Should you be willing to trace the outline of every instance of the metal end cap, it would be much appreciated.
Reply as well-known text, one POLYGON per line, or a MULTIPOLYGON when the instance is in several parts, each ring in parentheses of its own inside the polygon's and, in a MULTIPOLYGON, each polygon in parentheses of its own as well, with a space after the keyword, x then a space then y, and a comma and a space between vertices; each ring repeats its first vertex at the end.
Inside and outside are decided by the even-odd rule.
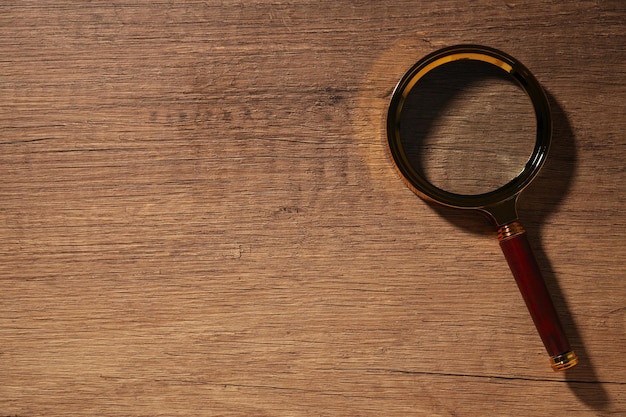
POLYGON ((550 361, 552 367, 555 372, 563 371, 571 368, 577 365, 579 361, 577 356, 574 351, 570 351, 565 353, 551 357, 550 361))

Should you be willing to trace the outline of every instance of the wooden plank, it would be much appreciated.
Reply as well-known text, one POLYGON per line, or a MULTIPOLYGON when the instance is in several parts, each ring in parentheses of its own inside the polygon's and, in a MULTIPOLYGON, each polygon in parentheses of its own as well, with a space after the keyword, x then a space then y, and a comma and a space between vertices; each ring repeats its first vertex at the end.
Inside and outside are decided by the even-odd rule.
POLYGON ((173 415, 245 416, 256 415, 590 416, 626 414, 626 374, 620 365, 626 353, 624 268, 626 257, 624 202, 625 7, 622 1, 560 3, 444 0, 437 2, 116 2, 3 2, 0 14, 0 416, 85 415, 116 416, 173 415), (416 60, 437 48, 459 43, 480 43, 503 49, 526 64, 548 91, 555 123, 553 149, 542 174, 521 198, 519 210, 581 365, 565 374, 552 374, 543 348, 499 249, 491 225, 479 215, 433 208, 415 197, 396 175, 383 149, 385 113, 393 85, 416 60))

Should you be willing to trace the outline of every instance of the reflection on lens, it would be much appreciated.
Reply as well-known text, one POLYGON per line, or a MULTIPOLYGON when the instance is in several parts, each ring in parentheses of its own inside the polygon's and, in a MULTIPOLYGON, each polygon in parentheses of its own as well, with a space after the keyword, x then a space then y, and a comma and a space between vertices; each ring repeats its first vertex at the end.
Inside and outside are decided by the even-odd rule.
POLYGON ((506 184, 521 172, 533 151, 536 138, 536 121, 532 104, 525 92, 506 74, 498 68, 480 61, 461 60, 443 65, 426 74, 412 89, 406 99, 400 117, 400 134, 403 147, 412 165, 430 183, 444 190, 458 194, 471 195, 480 194, 494 190, 506 184))

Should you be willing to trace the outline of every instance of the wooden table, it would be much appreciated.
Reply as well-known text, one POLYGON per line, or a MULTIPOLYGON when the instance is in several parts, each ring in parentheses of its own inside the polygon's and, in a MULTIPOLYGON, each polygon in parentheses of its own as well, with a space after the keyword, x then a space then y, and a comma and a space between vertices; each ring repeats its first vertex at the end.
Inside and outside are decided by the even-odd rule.
POLYGON ((285 2, 251 1, 2 2, 0 16, 0 416, 618 416, 626 414, 626 285, 626 174, 624 168, 626 117, 626 4, 621 0, 564 2, 447 0, 434 2, 314 1, 285 2), (554 119, 553 149, 542 174, 521 198, 519 209, 555 303, 581 364, 567 373, 552 373, 543 347, 501 253, 491 225, 474 213, 435 209, 418 198, 398 179, 384 151, 385 113, 393 85, 416 60, 438 48, 460 43, 480 43, 504 50, 528 66, 548 92, 554 119))

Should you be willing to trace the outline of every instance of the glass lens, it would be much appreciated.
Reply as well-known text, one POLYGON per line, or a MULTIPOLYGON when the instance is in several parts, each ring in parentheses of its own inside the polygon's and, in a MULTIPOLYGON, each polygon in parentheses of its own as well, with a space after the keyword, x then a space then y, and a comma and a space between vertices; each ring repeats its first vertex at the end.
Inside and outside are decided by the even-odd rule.
POLYGON ((487 63, 471 60, 461 60, 445 64, 430 71, 409 91, 400 116, 400 132, 402 145, 413 167, 431 184, 446 191, 458 194, 473 195, 489 192, 501 187, 517 176, 523 169, 533 150, 536 139, 536 121, 532 103, 526 94, 509 75, 499 68, 487 63))

